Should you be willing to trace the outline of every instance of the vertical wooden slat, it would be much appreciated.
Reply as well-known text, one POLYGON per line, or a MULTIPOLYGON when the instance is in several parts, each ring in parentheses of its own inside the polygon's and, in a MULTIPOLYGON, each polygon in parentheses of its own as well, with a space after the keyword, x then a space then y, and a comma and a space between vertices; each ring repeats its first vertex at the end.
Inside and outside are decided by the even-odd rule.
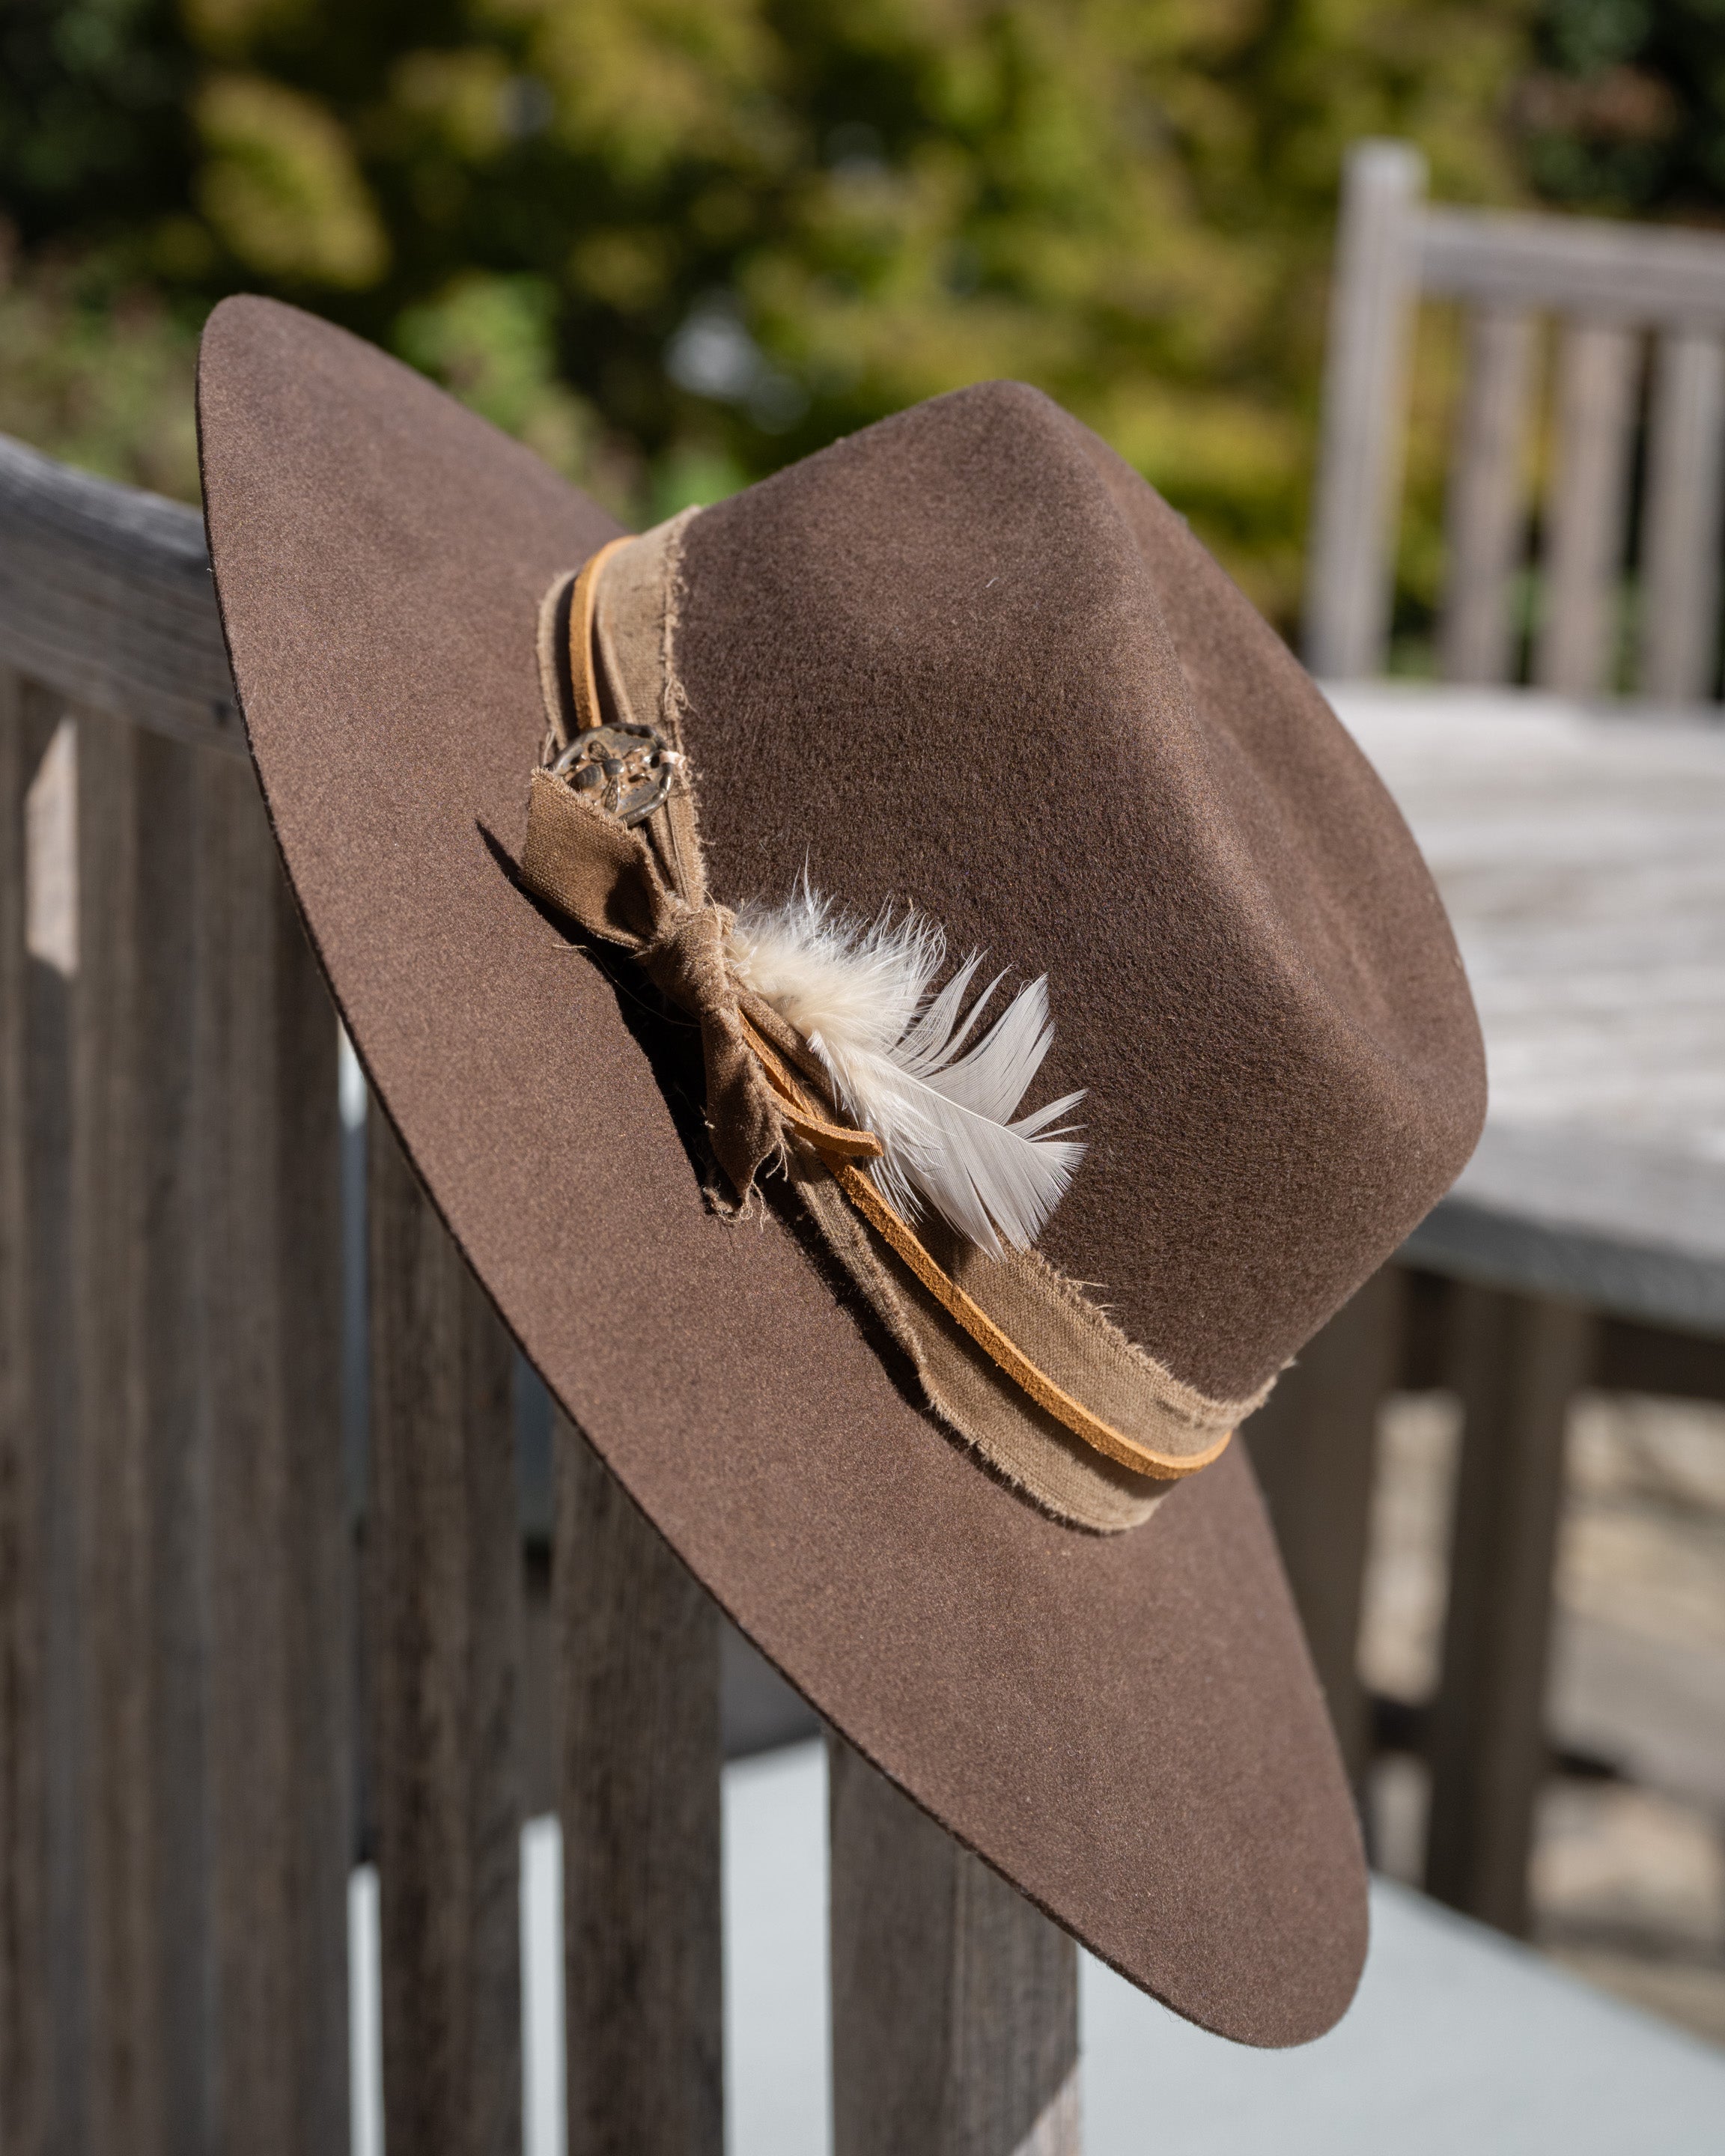
POLYGON ((1404 1332, 1406 1278, 1393 1264, 1375 1274, 1301 1352, 1245 1430, 1270 1509, 1283 1560, 1351 1779, 1358 1784, 1368 1763, 1370 1732, 1357 1659, 1378 1409, 1395 1383, 1404 1332))
POLYGON ((1660 339, 1654 372, 1641 585, 1638 685, 1644 695, 1672 701, 1704 699, 1712 690, 1717 656, 1722 500, 1725 500, 1725 347, 1717 336, 1677 331, 1660 339))
POLYGON ((297 2156, 345 2146, 347 2136, 347 1881, 351 1825, 347 1519, 340 1408, 340 1201, 335 1018, 287 893, 250 769, 208 756, 201 760, 198 843, 203 943, 197 1038, 199 1121, 205 1149, 202 1222, 206 1309, 209 1771, 213 1853, 208 1958, 214 1988, 211 2148, 237 2156, 297 2156))
MULTIPOLYGON (((285 1553, 284 1630, 293 1785, 281 1802, 286 1830, 279 1905, 285 1919, 283 1951, 292 2060, 284 2119, 292 2130, 259 2143, 259 2156, 290 2148, 298 2156, 347 2148, 350 2127, 349 1872, 354 1801, 352 1681, 354 1553, 341 1411, 341 1145, 335 1010, 272 846, 254 780, 250 784, 254 849, 270 853, 276 1050, 277 1298, 281 1332, 283 1422, 273 1518, 259 1523, 263 1534, 278 1533, 285 1553)), ((249 2148, 235 2120, 245 2093, 237 2064, 224 2086, 223 2150, 249 2148)))
MULTIPOLYGON (((201 891, 196 876, 198 803, 194 752, 86 711, 77 716, 78 818, 72 1152, 78 1446, 75 1494, 90 2032, 89 2144, 94 2150, 203 2150, 218 2146, 210 2105, 216 1989, 209 1959, 212 1873, 207 1766, 210 1536, 203 1378, 213 1336, 199 1247, 203 1109, 194 1085, 201 891)), ((259 1962, 270 1958, 268 1933, 249 1943, 259 1962)))
MULTIPOLYGON (((337 1573, 342 1521, 332 1324, 300 1322, 336 1294, 333 1022, 285 899, 249 773, 84 711, 61 742, 75 792, 75 882, 61 890, 51 859, 37 862, 27 1016, 32 1127, 26 1198, 38 1306, 29 1330, 40 1489, 35 1534, 50 1587, 37 1630, 44 1695, 46 1948, 34 1973, 51 2060, 28 2147, 116 2151, 313 2150, 347 2134, 345 1664, 337 1573), (299 1013, 299 1060, 284 1009, 299 1013)), ((38 854, 65 842, 49 797, 38 788, 38 854)))
MULTIPOLYGON (((195 870, 196 753, 157 735, 130 732, 132 894, 114 932, 131 922, 132 1007, 129 1028, 131 1159, 125 1164, 125 1201, 132 1212, 128 1355, 134 1430, 127 1448, 128 1473, 136 1476, 136 1561, 145 1599, 144 1624, 116 1650, 121 1681, 144 1694, 148 1715, 137 1736, 147 1759, 152 2003, 138 2011, 140 2025, 160 2047, 154 2070, 162 2145, 175 2151, 210 2148, 208 2069, 212 2035, 208 1958, 210 1867, 205 1773, 208 1534, 200 1403, 206 1340, 198 1249, 200 1114, 193 1086, 199 894, 195 870)), ((113 753, 112 736, 81 720, 82 747, 113 753)), ((86 943, 108 932, 100 915, 85 920, 86 943)))
POLYGON ((1486 308, 1475 312, 1469 321, 1467 374, 1451 468, 1446 513, 1447 567, 1440 643, 1440 672, 1446 680, 1478 683, 1502 683, 1512 671, 1517 626, 1512 602, 1525 536, 1522 453, 1534 337, 1532 319, 1524 311, 1486 308))
POLYGON ((20 1821, 40 1883, 41 1956, 30 1976, 40 2006, 31 2024, 42 2046, 28 2085, 20 2092, 17 2147, 33 2152, 88 2148, 91 2088, 87 2058, 90 2029, 85 1820, 85 1729, 77 1502, 79 1478, 72 1162, 73 997, 77 967, 77 731, 59 700, 28 680, 19 690, 26 773, 25 1185, 30 1444, 39 1600, 31 1624, 38 1656, 35 1788, 40 1820, 20 1821))
POLYGON ((140 1304, 144 1216, 137 1058, 139 914, 136 836, 136 737, 125 724, 85 711, 77 720, 78 960, 74 991, 72 1223, 77 1394, 76 1522, 85 1717, 85 1848, 90 1996, 89 2138, 92 2150, 149 2156, 165 2148, 163 1949, 156 1841, 159 1798, 151 1738, 157 1675, 146 1647, 153 1631, 151 1502, 140 1304))
POLYGON ((48 1840, 45 1677, 47 1550, 44 1544, 43 1427, 36 1411, 31 1314, 33 1271, 39 1254, 33 1249, 31 1191, 34 1176, 30 1116, 31 962, 27 951, 26 795, 44 743, 40 728, 32 725, 23 684, 12 671, 0 668, 0 2145, 23 2156, 47 2156, 50 2146, 52 2038, 46 1872, 48 1840))
POLYGON ((1427 1890, 1451 1905, 1513 1933, 1525 1931, 1527 1919, 1527 1866, 1534 1803, 1547 1766, 1544 1713, 1553 1564, 1568 1404, 1586 1378, 1593 1320, 1579 1307, 1461 1284, 1454 1290, 1455 1370, 1465 1418, 1441 1677, 1430 1730, 1432 1789, 1426 1863, 1427 1890))
POLYGON ((1543 598, 1533 670, 1538 686, 1573 694, 1594 695, 1614 686, 1620 580, 1625 560, 1629 479, 1640 346, 1636 333, 1621 328, 1584 322, 1566 326, 1559 341, 1556 402, 1557 462, 1543 567, 1543 598))
POLYGON ((1302 638, 1305 661, 1320 677, 1349 678, 1381 672, 1387 649, 1393 572, 1392 530, 1401 469, 1407 345, 1418 271, 1418 218, 1425 184, 1425 162, 1406 144, 1377 140, 1357 144, 1348 155, 1330 308, 1320 459, 1302 638))
POLYGON ((19 680, 0 666, 0 2144, 37 2148, 41 2133, 32 2117, 44 2046, 41 2025, 40 1790, 39 1541, 36 1532, 38 1493, 30 1419, 26 1039, 27 1010, 25 794, 28 775, 19 680))
POLYGON ((829 1743, 834 2156, 1078 2156, 1081 2139, 1079 2102, 1076 1951, 1071 1941, 839 1739, 829 1743))
POLYGON ((375 1661, 371 1674, 382 1953, 383 2078, 388 2143, 419 2156, 490 2156, 521 2145, 518 1714, 521 1565, 511 1408, 512 1348, 500 1322, 424 1196, 390 1128, 374 1108, 368 1135, 372 1460, 367 1549, 375 1661))
POLYGON ((720 1748, 717 1610, 577 1431, 557 1417, 557 1507, 553 1567, 562 1728, 561 1811, 564 1852, 566 2050, 569 2156, 720 2156, 723 2143, 719 1807, 720 1748))

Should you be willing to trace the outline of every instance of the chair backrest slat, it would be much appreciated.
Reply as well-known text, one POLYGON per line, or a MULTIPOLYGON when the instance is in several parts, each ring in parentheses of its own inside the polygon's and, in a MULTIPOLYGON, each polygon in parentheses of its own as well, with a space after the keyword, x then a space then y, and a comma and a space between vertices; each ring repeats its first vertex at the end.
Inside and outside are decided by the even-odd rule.
MULTIPOLYGON (((163 1507, 151 1471, 173 1348, 151 1353, 144 1324, 144 1139, 162 1137, 141 1084, 140 1055, 148 1028, 139 976, 140 860, 136 732, 120 721, 84 710, 76 714, 76 883, 80 917, 72 991, 72 1322, 76 1406, 72 1469, 79 1644, 80 1769, 85 1877, 85 2005, 89 2019, 85 2128, 90 2146, 166 2156, 168 2132, 200 2125, 180 2113, 185 2051, 201 2055, 200 2001, 167 1935, 168 1814, 197 1796, 177 1783, 157 1724, 181 1672, 160 1667, 158 1642, 175 1629, 167 1604, 177 1591, 153 1563, 163 1507)), ((193 1870, 189 1928, 203 1944, 204 1866, 193 1870)), ((178 1196, 186 1163, 172 1152, 147 1164, 178 1196)), ((164 1222, 183 1276, 184 1245, 164 1222)))
MULTIPOLYGON (((10 2156, 324 2156, 348 2144, 347 1913, 358 1780, 368 1780, 379 1882, 384 2137, 412 2156, 495 2156, 521 2147, 522 1532, 509 1338, 374 1107, 366 1136, 371 1450, 360 1584, 341 1424, 341 1167, 333 1013, 285 884, 237 723, 198 520, 192 511, 74 474, 0 440, 0 2141, 10 2156)), ((560 1421, 553 1569, 570 2156, 629 2148, 722 2156, 718 1620, 714 1604, 575 1430, 560 1421)), ((841 1830, 834 1876, 886 1907, 906 1866, 933 1867, 952 1922, 938 1936, 914 1909, 839 1986, 836 2049, 864 2068, 840 2105, 840 2156, 881 2145, 868 2104, 883 2092, 906 2148, 1077 2150, 1073 1944, 891 1791, 886 1831, 841 1830), (920 2079, 932 2011, 952 2048, 937 2086, 920 2079)))
POLYGON ((1471 316, 1458 443, 1447 502, 1447 543, 1450 565, 1440 634, 1443 671, 1450 680, 1496 684, 1509 678, 1514 663, 1514 590, 1524 547, 1523 463, 1536 342, 1534 319, 1523 309, 1484 306, 1471 316))
POLYGON ((59 716, 47 696, 9 669, 0 669, 0 1650, 5 1676, 0 1694, 0 2128, 8 2148, 38 2156, 55 2145, 65 2068, 75 2055, 64 1905, 55 1889, 69 1869, 59 1857, 66 1824, 54 1816, 53 1778, 54 1675, 49 1650, 60 1562, 50 1493, 54 1466, 70 1448, 44 1365, 45 1327, 65 1308, 64 979, 30 960, 28 820, 33 788, 59 716))
POLYGON ((1640 341, 1635 331, 1617 326, 1585 322, 1564 326, 1558 346, 1556 392, 1556 476, 1550 493, 1543 600, 1534 654, 1533 677, 1541 687, 1584 696, 1599 693, 1612 685, 1640 341))
POLYGON ((1644 694, 1670 702, 1701 700, 1712 690, 1717 650, 1722 504, 1725 504, 1725 346, 1718 333, 1681 330, 1659 339, 1653 372, 1638 661, 1639 684, 1644 694))
POLYGON ((41 1829, 39 1684, 33 1634, 40 1602, 34 1466, 23 1435, 29 1423, 28 1143, 25 1128, 25 868, 23 806, 27 771, 18 675, 0 665, 0 2087, 17 2092, 9 2118, 26 2120, 20 2139, 40 2143, 33 2112, 45 2034, 41 1970, 45 1964, 39 1910, 41 1873, 34 1845, 41 1829))

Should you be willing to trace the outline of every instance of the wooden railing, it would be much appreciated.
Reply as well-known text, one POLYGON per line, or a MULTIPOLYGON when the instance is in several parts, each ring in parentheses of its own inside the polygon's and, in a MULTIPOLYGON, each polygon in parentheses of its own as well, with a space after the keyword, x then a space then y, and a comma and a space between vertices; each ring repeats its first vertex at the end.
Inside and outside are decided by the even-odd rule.
POLYGON ((348 1543, 339 1412, 340 1265, 336 1040, 328 1002, 285 891, 239 730, 193 514, 78 478, 8 446, 0 598, 0 1353, 7 1394, 0 1441, 0 2138, 20 2151, 339 2146, 347 2129, 346 1899, 352 1830, 348 1543))
MULTIPOLYGON (((197 516, 0 442, 0 2144, 13 2156, 329 2156, 349 2145, 347 1894, 362 1852, 379 1868, 384 2130, 394 2156, 494 2156, 521 2145, 517 1849, 535 1758, 552 1759, 563 1835, 568 2144, 572 2155, 715 2156, 721 2146, 718 1613, 569 1424, 557 1423, 549 1611, 525 1589, 508 1338, 375 1114, 367 1139, 368 1436, 361 1474, 343 1451, 341 1158, 336 1020, 284 882, 242 740, 197 516), (548 1653, 523 1649, 548 1617, 548 1653)), ((832 1759, 834 2120, 838 2156, 1073 2156, 1077 2148, 1076 1956, 1072 1943, 841 1747, 832 1759)))

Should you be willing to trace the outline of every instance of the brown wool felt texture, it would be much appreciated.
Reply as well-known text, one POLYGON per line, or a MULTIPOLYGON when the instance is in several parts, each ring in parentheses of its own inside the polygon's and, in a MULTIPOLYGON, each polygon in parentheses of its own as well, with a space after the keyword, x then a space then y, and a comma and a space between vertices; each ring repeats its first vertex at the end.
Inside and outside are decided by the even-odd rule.
MULTIPOLYGON (((290 879, 368 1075, 451 1229, 546 1382, 675 1549, 747 1633, 855 1746, 1082 1942, 1185 2016, 1245 2043, 1284 2046, 1322 2034, 1353 1996, 1366 1943, 1365 1875, 1351 1800, 1243 1446, 1176 1488, 1142 1528, 1105 1537, 1059 1525, 977 1466, 884 1364, 855 1305, 778 1214, 738 1224, 714 1213, 649 1059, 654 1021, 518 890, 485 834, 518 847, 542 725, 534 632, 540 596, 618 526, 523 449, 375 350, 285 306, 244 298, 217 309, 203 345, 199 408, 212 559, 244 715, 290 879)), ((1283 1363, 1410 1228, 1463 1165, 1483 1113, 1479 1038, 1441 908, 1394 807, 1287 651, 1143 481, 1036 393, 993 383, 918 407, 696 517, 686 533, 677 654, 713 891, 782 896, 806 859, 814 886, 853 911, 907 899, 1022 975, 1050 973, 1055 1045, 1026 1106, 1081 1084, 1089 1153, 1040 1247, 1178 1377, 1213 1395, 1245 1394, 1283 1363)))

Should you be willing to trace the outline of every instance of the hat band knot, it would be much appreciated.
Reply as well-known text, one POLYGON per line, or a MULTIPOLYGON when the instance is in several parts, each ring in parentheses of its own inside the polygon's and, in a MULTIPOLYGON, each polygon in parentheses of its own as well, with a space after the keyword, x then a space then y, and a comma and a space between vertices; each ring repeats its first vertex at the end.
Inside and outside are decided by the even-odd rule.
POLYGON ((547 769, 532 774, 526 838, 519 865, 522 883, 533 895, 596 937, 628 952, 663 993, 696 1019, 701 1030, 706 1080, 706 1115, 716 1155, 742 1206, 747 1205, 758 1171, 783 1151, 783 1111, 745 1033, 737 988, 726 965, 725 946, 734 917, 730 910, 703 897, 693 905, 672 884, 641 829, 629 827, 547 769))
POLYGON ((701 1031, 706 1082, 706 1116, 717 1161, 746 1207, 757 1171, 783 1151, 781 1111, 745 1034, 737 991, 726 964, 725 946, 734 917, 730 910, 711 901, 691 909, 673 895, 664 929, 639 955, 644 971, 666 996, 696 1019, 701 1031))

